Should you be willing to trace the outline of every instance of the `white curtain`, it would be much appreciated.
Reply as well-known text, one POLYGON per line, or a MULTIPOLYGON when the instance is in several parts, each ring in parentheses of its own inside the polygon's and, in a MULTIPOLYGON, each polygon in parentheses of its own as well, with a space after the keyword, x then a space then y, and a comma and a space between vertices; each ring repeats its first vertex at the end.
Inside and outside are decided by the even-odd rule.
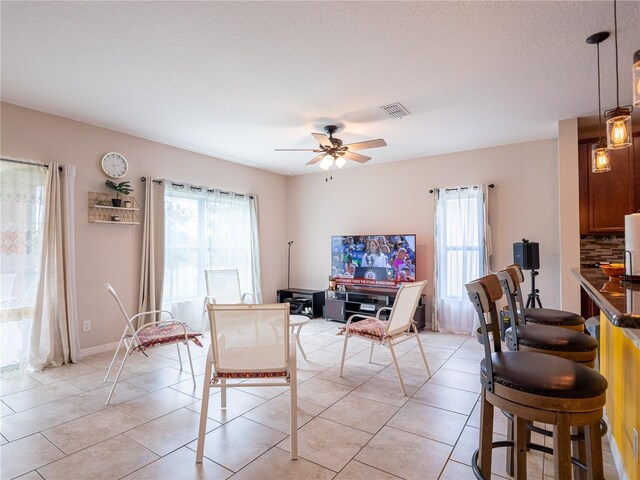
POLYGON ((477 326, 476 314, 466 293, 465 284, 472 280, 487 274, 491 245, 487 214, 487 186, 476 185, 456 188, 435 190, 435 294, 433 330, 438 331, 445 331, 454 333, 471 334, 477 326))
MULTIPOLYGON (((164 202, 165 182, 156 180, 151 177, 145 177, 145 210, 143 220, 143 237, 138 312, 161 309, 164 271, 164 230, 165 226, 164 211, 164 202)), ((139 322, 150 322, 155 319, 150 316, 139 317, 139 322)), ((160 320, 159 316, 154 320, 160 320)))
POLYGON ((47 178, 47 170, 45 165, 19 162, 3 158, 0 162, 0 333, 2 345, 0 350, 1 368, 19 365, 26 369, 30 330, 33 318, 36 293, 40 271, 42 248, 42 235, 47 178))
POLYGON ((47 173, 47 180, 40 273, 36 297, 34 317, 30 337, 28 362, 31 369, 40 370, 49 366, 57 366, 79 360, 80 350, 77 323, 77 309, 75 275, 74 216, 74 192, 75 166, 60 166, 55 163, 50 163, 47 173))
POLYGON ((200 318, 203 298, 206 292, 204 269, 226 269, 233 268, 238 270, 242 292, 252 292, 258 303, 262 299, 260 272, 257 207, 256 199, 249 195, 221 191, 204 187, 166 181, 165 202, 165 263, 163 305, 178 317, 185 321, 189 318, 200 318))

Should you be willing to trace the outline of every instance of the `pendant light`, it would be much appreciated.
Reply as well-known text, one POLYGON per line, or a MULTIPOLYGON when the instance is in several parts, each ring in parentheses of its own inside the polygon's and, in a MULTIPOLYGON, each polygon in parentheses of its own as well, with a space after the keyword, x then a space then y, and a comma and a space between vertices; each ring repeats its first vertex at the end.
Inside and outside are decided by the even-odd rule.
POLYGON ((627 148, 632 145, 631 114, 633 106, 626 106, 620 107, 619 100, 618 54, 617 35, 617 0, 614 0, 614 29, 615 51, 616 77, 616 86, 617 104, 616 108, 606 111, 605 116, 607 120, 607 142, 608 148, 613 149, 627 148))
POLYGON ((633 105, 640 108, 640 50, 638 50, 634 53, 633 60, 633 105))
POLYGON ((609 37, 609 32, 598 32, 588 37, 585 41, 589 44, 596 44, 597 48, 598 105, 599 141, 591 146, 592 166, 592 173, 603 173, 611 170, 609 151, 606 140, 602 138, 601 94, 600 81, 600 62, 599 47, 600 43, 609 37))

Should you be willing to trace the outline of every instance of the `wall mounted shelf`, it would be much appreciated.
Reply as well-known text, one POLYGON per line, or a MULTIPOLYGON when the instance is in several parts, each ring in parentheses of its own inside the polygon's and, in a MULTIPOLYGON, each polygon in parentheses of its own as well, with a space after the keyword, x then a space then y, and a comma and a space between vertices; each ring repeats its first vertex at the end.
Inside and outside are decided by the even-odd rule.
POLYGON ((132 207, 115 207, 111 205, 111 199, 115 197, 112 193, 88 192, 88 223, 107 223, 114 224, 135 225, 139 224, 139 220, 137 212, 140 210, 136 199, 132 196, 121 196, 123 202, 127 201, 131 202, 132 207), (118 221, 113 219, 118 217, 118 221))

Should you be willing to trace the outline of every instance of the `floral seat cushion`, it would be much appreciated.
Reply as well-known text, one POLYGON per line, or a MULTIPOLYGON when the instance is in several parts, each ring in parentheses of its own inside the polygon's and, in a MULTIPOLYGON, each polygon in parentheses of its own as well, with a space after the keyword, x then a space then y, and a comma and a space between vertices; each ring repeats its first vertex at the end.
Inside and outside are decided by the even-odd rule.
POLYGON ((234 379, 265 378, 285 377, 287 382, 289 381, 289 371, 273 371, 261 372, 255 371, 257 372, 216 372, 210 383, 213 385, 217 383, 219 379, 225 379, 229 378, 234 379))
MULTIPOLYGON (((373 340, 382 341, 384 340, 386 331, 386 321, 382 321, 375 318, 367 318, 349 325, 349 334, 365 337, 373 340)), ((346 326, 341 326, 338 333, 340 335, 344 334, 347 328, 346 326)))
MULTIPOLYGON (((136 334, 141 344, 137 348, 141 350, 145 348, 153 347, 168 344, 175 343, 184 339, 185 335, 185 329, 183 329, 183 324, 177 322, 175 323, 156 325, 151 325, 147 328, 143 329, 136 334)), ((197 337, 203 335, 199 332, 195 332, 185 325, 187 338, 200 347, 203 347, 197 337)))

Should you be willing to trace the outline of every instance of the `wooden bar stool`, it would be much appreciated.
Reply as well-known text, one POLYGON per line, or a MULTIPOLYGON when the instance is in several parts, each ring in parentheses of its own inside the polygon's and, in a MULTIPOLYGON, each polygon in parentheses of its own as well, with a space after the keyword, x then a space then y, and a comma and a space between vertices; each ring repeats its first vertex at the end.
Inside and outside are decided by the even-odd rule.
POLYGON ((478 479, 489 479, 491 474, 492 448, 500 446, 513 446, 515 451, 514 475, 517 480, 527 479, 526 458, 527 448, 554 454, 554 477, 560 480, 571 479, 572 463, 586 468, 589 479, 600 480, 604 478, 600 432, 600 423, 606 398, 607 381, 603 376, 588 367, 564 358, 528 351, 502 351, 498 316, 495 303, 502 297, 502 290, 496 275, 488 275, 466 285, 469 297, 477 311, 483 337, 485 356, 481 363, 481 381, 482 385, 481 408, 480 447, 474 454, 472 467, 478 479), (510 413, 513 417, 515 432, 513 442, 492 442, 494 407, 510 413), (553 425, 553 449, 527 442, 527 422, 538 422, 553 425), (571 427, 585 427, 585 466, 571 456, 571 427), (489 315, 490 322, 486 321, 485 314, 489 315))
POLYGON ((505 268, 505 270, 513 272, 512 274, 517 283, 517 289, 515 293, 518 311, 527 323, 555 326, 561 327, 572 330, 583 332, 585 328, 585 319, 581 316, 571 312, 560 310, 544 308, 526 308, 519 285, 524 281, 524 276, 521 267, 517 264, 513 264, 505 268))
POLYGON ((508 313, 511 326, 505 330, 504 336, 506 345, 509 350, 532 351, 556 356, 582 363, 593 369, 597 355, 598 341, 594 338, 572 329, 560 328, 539 323, 528 323, 524 318, 520 318, 516 304, 516 299, 520 286, 519 278, 516 269, 509 267, 496 274, 508 303, 508 313))

